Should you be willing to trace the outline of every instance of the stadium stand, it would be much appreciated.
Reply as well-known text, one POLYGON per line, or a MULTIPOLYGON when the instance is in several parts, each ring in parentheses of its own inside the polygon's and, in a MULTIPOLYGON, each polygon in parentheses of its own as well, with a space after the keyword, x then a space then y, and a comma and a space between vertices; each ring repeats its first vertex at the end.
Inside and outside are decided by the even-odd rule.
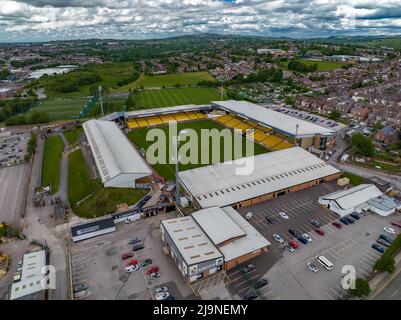
POLYGON ((190 120, 186 114, 184 113, 176 113, 178 114, 173 114, 174 118, 178 121, 186 121, 190 120))
POLYGON ((128 128, 138 128, 139 126, 135 119, 131 119, 127 122, 128 128))

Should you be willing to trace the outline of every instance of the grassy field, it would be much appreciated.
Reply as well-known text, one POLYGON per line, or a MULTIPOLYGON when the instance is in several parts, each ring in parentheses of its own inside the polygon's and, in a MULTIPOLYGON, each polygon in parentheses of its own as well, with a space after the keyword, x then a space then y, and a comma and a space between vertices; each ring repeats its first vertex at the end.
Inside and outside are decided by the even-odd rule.
POLYGON ((68 163, 69 168, 74 168, 74 170, 68 170, 68 192, 70 204, 75 214, 81 217, 89 218, 96 217, 111 213, 116 210, 116 205, 120 203, 127 203, 130 205, 135 203, 145 195, 147 191, 141 189, 121 188, 103 188, 100 180, 92 180, 89 175, 88 169, 81 150, 73 151, 69 156, 68 163), (77 202, 83 199, 89 195, 92 195, 78 205, 77 207, 77 202))
POLYGON ((78 116, 80 112, 84 107, 89 100, 85 98, 78 98, 74 99, 50 99, 42 100, 38 106, 33 109, 34 110, 46 112, 49 114, 51 120, 68 119, 73 116, 78 116))
POLYGON ((141 77, 135 84, 137 87, 142 86, 145 88, 153 87, 172 86, 179 84, 183 86, 192 85, 197 85, 198 82, 204 80, 209 80, 211 81, 215 79, 207 72, 191 72, 189 73, 170 74, 162 75, 150 76, 146 75, 141 77))
MULTIPOLYGON (((198 163, 192 164, 180 164, 180 169, 182 171, 204 166, 212 163, 212 146, 210 142, 208 146, 202 145, 200 142, 197 147, 198 151, 198 163), (209 152, 209 162, 201 165, 200 156, 206 152, 209 152), (209 147, 209 150, 206 149, 209 147)), ((199 121, 178 123, 178 130, 191 129, 195 130, 199 138, 200 136, 200 129, 216 129, 221 130, 225 128, 212 120, 203 120, 199 121)), ((152 129, 144 128, 140 128, 130 131, 128 134, 129 139, 138 147, 145 150, 154 142, 150 141, 146 141, 146 133, 152 129)), ((175 164, 155 164, 153 166, 160 176, 162 176, 168 180, 172 180, 175 179, 175 164)), ((254 144, 254 154, 256 155, 268 152, 268 150, 258 144, 254 144)), ((223 156, 224 144, 221 140, 220 149, 220 162, 223 162, 224 158, 223 156)), ((243 156, 245 156, 245 138, 242 138, 242 144, 243 156)), ((166 125, 157 127, 163 130, 167 134, 168 132, 168 126, 166 125)), ((186 142, 181 142, 182 147, 186 142)), ((169 152, 167 151, 166 157, 168 157, 169 152)))
POLYGON ((44 146, 44 152, 42 166, 42 177, 41 179, 43 187, 50 186, 52 187, 51 194, 53 194, 57 192, 59 188, 60 169, 62 153, 64 149, 64 144, 62 140, 59 136, 51 136, 46 138, 44 146))
POLYGON ((91 64, 82 70, 75 70, 67 74, 52 76, 45 78, 39 79, 39 86, 45 87, 46 95, 50 98, 61 97, 63 98, 70 97, 75 97, 90 96, 90 87, 101 85, 110 89, 114 88, 117 89, 117 82, 130 77, 135 71, 132 63, 126 62, 120 62, 118 63, 91 64), (62 93, 54 90, 55 84, 65 82, 72 78, 80 78, 91 73, 95 73, 99 75, 101 79, 101 81, 89 84, 79 85, 79 90, 67 93, 62 93))
POLYGON ((364 178, 354 174, 346 172, 345 172, 341 174, 341 178, 345 177, 349 178, 351 184, 355 186, 359 185, 363 183, 364 183, 364 178))
POLYGON ((136 105, 136 109, 152 108, 173 106, 189 104, 205 104, 209 103, 214 100, 220 100, 220 94, 216 91, 210 88, 202 88, 198 87, 196 88, 183 88, 171 89, 149 90, 144 90, 137 93, 135 98, 137 102, 136 105))
POLYGON ((83 131, 83 129, 81 128, 74 128, 74 129, 67 131, 63 132, 64 135, 68 142, 69 142, 70 146, 76 144, 79 138, 79 137, 83 131))
MULTIPOLYGON (((344 64, 336 62, 326 61, 316 61, 304 59, 301 59, 299 60, 308 66, 315 64, 318 66, 317 71, 324 71, 336 69, 341 68, 344 64)), ((289 61, 285 62, 282 62, 281 65, 282 65, 284 69, 288 70, 288 65, 289 61)))

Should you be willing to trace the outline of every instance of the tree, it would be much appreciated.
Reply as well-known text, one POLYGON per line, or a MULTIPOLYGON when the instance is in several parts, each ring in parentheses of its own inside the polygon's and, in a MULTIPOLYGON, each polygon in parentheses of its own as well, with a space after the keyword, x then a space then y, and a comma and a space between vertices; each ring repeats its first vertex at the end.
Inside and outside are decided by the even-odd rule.
POLYGON ((329 119, 335 120, 335 121, 339 119, 341 116, 341 112, 337 109, 333 109, 335 110, 332 110, 330 114, 329 119))
POLYGON ((373 143, 370 139, 366 137, 361 133, 357 133, 352 137, 351 146, 356 148, 358 154, 369 157, 373 156, 375 153, 375 151, 373 143))
POLYGON ((383 254, 376 262, 373 267, 373 269, 381 272, 388 271, 386 272, 393 273, 395 270, 395 262, 393 257, 389 254, 383 254))
POLYGON ((349 291, 352 296, 357 297, 365 297, 369 295, 371 291, 368 281, 367 281, 363 279, 359 278, 355 280, 355 289, 350 289, 349 291))
POLYGON ((382 123, 379 121, 378 121, 374 124, 373 129, 377 131, 378 130, 382 129, 383 127, 382 123))

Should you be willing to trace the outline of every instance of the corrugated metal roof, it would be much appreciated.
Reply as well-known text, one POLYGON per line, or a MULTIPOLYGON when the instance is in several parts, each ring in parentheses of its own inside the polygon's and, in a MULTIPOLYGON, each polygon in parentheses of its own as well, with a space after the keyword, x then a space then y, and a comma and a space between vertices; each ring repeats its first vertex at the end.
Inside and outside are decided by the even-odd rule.
POLYGON ((260 124, 274 129, 289 136, 294 136, 297 134, 298 138, 313 136, 317 134, 328 135, 333 135, 336 131, 299 119, 290 116, 246 101, 226 100, 228 101, 212 101, 213 104, 218 107, 231 113, 233 113, 256 122, 260 124), (298 123, 298 132, 296 126, 298 123))
POLYGON ((200 210, 193 213, 192 216, 201 227, 204 230, 215 245, 218 245, 227 240, 238 237, 245 236, 246 234, 221 208, 217 207, 213 207, 201 210, 200 210))
POLYGON ((210 109, 210 105, 196 105, 190 104, 192 105, 185 105, 169 107, 159 108, 147 109, 132 111, 125 112, 125 116, 128 118, 134 118, 139 117, 156 115, 173 113, 189 111, 194 111, 206 109, 210 109))
POLYGON ((348 189, 337 191, 321 197, 320 198, 324 200, 332 200, 336 202, 343 210, 346 210, 355 207, 364 203, 371 199, 381 196, 383 194, 378 187, 372 184, 361 184, 359 185, 348 189))
POLYGON ((300 147, 294 147, 288 149, 235 160, 236 161, 211 165, 181 172, 179 174, 180 181, 185 187, 195 198, 198 203, 204 208, 215 206, 227 206, 238 202, 307 182, 341 172, 339 170, 313 155, 300 147), (253 171, 246 175, 240 175, 236 174, 236 169, 244 167, 244 160, 255 163, 253 171))
POLYGON ((114 122, 97 120, 90 120, 83 124, 84 130, 90 146, 99 172, 103 183, 104 183, 121 174, 135 174, 135 179, 150 175, 152 172, 145 161, 123 133, 114 122))

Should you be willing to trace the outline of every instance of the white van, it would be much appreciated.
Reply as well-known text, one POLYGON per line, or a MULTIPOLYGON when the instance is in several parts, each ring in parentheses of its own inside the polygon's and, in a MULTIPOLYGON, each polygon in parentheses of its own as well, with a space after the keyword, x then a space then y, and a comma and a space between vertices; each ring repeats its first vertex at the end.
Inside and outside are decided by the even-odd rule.
POLYGON ((315 258, 324 268, 328 270, 332 270, 333 268, 333 263, 326 258, 326 257, 322 255, 320 256, 316 256, 315 258))
POLYGON ((253 213, 252 212, 248 212, 247 214, 246 212, 245 219, 248 220, 249 220, 253 217, 253 213))

